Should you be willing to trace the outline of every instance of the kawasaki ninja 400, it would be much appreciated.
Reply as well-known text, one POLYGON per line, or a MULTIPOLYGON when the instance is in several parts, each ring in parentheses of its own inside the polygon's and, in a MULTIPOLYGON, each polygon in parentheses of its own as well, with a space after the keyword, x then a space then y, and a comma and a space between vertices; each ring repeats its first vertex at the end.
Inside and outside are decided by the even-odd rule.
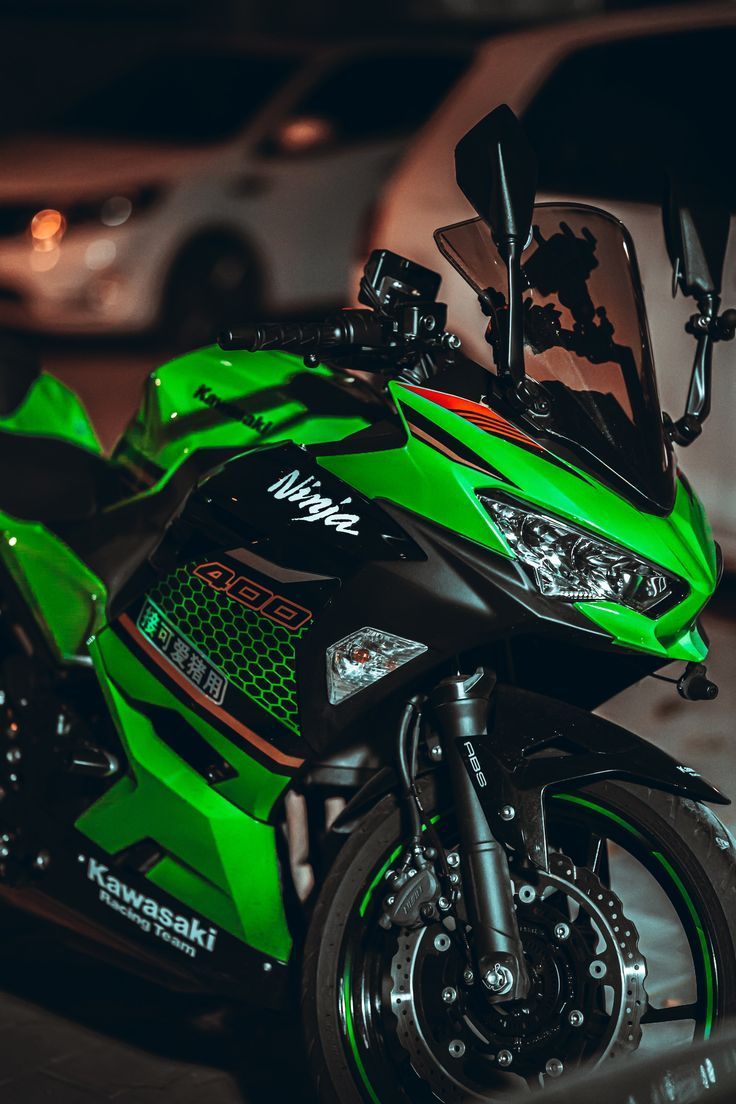
POLYGON ((8 904, 42 913, 145 973, 172 985, 287 1007, 301 973, 307 1047, 322 1100, 343 1103, 496 1100, 517 1085, 540 1085, 586 1063, 620 1059, 640 1048, 705 1035, 736 1008, 736 874, 733 839, 706 806, 726 800, 694 770, 590 711, 614 694, 674 660, 683 698, 714 697, 704 664, 708 644, 696 620, 716 587, 720 561, 699 501, 674 464, 672 445, 694 439, 709 409, 711 346, 733 335, 736 312, 718 313, 728 214, 681 185, 672 192, 665 225, 677 282, 699 307, 689 327, 698 344, 686 413, 676 422, 660 412, 633 245, 619 221, 592 206, 534 203, 535 163, 512 112, 501 106, 466 135, 456 150, 458 183, 479 216, 437 232, 438 247, 473 289, 487 318, 488 365, 464 360, 446 326, 437 274, 384 250, 372 254, 361 285, 362 310, 343 310, 323 324, 244 327, 152 374, 140 409, 112 460, 104 458, 79 403, 51 378, 16 372, 2 379, 2 534, 0 892, 8 904))

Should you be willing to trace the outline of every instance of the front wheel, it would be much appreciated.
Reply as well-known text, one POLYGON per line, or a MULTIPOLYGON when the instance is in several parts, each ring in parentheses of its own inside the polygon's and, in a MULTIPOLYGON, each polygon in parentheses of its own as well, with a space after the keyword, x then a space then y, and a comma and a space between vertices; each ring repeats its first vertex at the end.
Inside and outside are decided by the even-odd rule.
MULTIPOLYGON (((694 803, 641 787, 602 782, 580 791, 555 794, 546 801, 551 871, 534 877, 511 866, 519 925, 531 980, 530 994, 522 1001, 490 1004, 470 967, 463 921, 438 917, 416 929, 384 929, 378 922, 389 887, 385 877, 403 850, 402 819, 396 798, 387 797, 370 813, 343 848, 322 889, 304 952, 303 1005, 307 1047, 320 1099, 329 1104, 401 1104, 437 1101, 497 1101, 525 1083, 535 1088, 584 1064, 597 1064, 710 1035, 717 1022, 736 1012, 736 853, 733 838, 709 810, 694 803)), ((455 817, 431 782, 424 785, 423 802, 428 821, 453 863, 459 864, 455 817)))

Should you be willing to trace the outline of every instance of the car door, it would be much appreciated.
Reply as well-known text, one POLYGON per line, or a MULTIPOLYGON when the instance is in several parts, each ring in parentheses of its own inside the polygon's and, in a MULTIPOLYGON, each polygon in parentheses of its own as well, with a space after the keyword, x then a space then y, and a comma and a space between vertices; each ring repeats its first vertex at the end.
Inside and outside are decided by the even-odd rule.
POLYGON ((244 200, 242 219, 268 250, 267 301, 271 310, 341 303, 347 299, 350 267, 357 236, 381 185, 400 154, 409 135, 418 129, 469 62, 468 50, 394 51, 335 55, 260 140, 249 164, 260 188, 244 200))
MULTIPOLYGON (((711 173, 714 166, 728 184, 730 207, 736 213, 736 186, 731 141, 733 93, 732 72, 736 27, 724 26, 604 41, 569 54, 538 88, 522 119, 540 160, 540 191, 546 195, 572 197, 602 206, 621 218, 633 235, 642 274, 663 407, 675 417, 683 412, 695 341, 682 330, 696 307, 692 300, 671 297, 671 273, 664 245, 660 208, 668 165, 681 160, 711 173)), ((713 411, 701 438, 681 455, 682 464, 703 499, 728 559, 736 563, 736 480, 733 473, 736 448, 736 345, 721 345, 715 351, 713 411)), ((723 305, 736 307, 736 236, 733 232, 724 272, 723 305)))

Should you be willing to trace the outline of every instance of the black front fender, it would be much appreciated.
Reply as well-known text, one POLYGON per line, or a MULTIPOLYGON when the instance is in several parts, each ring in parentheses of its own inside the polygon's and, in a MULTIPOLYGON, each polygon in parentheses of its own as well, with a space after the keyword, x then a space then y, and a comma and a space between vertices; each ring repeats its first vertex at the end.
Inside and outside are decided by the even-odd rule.
POLYGON ((465 758, 480 764, 481 772, 471 769, 479 796, 494 832, 513 847, 524 850, 536 865, 546 865, 545 796, 550 792, 579 787, 604 779, 617 779, 661 790, 698 802, 727 804, 731 802, 697 772, 642 738, 609 721, 574 706, 527 691, 499 685, 492 699, 486 733, 464 743, 465 758))

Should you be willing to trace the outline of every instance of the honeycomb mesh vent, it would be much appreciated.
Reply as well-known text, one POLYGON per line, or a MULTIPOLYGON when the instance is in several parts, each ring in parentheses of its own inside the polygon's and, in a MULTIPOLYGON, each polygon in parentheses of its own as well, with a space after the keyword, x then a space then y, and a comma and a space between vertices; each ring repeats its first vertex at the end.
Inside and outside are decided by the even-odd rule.
POLYGON ((292 632, 232 599, 227 593, 216 591, 183 566, 156 585, 149 595, 178 630, 192 642, 226 677, 229 683, 245 694, 293 732, 299 734, 295 671, 295 644, 307 627, 292 632))

